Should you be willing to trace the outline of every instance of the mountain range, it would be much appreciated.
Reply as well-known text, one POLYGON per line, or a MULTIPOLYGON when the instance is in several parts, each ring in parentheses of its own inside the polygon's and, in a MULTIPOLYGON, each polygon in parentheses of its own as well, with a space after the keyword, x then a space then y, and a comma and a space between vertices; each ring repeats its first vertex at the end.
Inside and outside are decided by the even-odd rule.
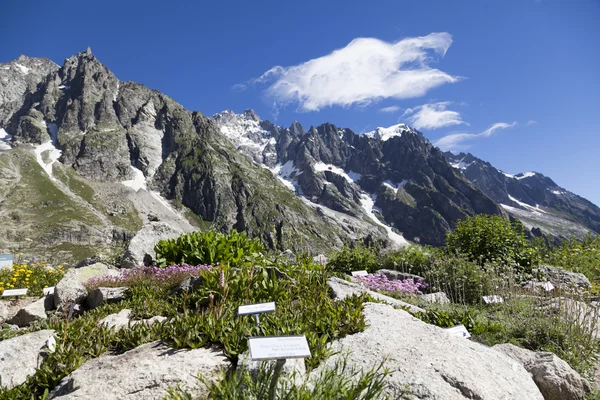
POLYGON ((306 129, 296 121, 286 128, 261 119, 251 109, 239 114, 228 110, 210 117, 188 110, 164 94, 137 83, 121 81, 88 50, 66 59, 61 67, 46 59, 23 57, 0 66, 0 220, 0 251, 74 261, 97 254, 118 258, 128 241, 146 223, 159 220, 185 232, 194 229, 244 230, 273 249, 308 248, 315 252, 324 252, 356 240, 376 242, 389 247, 404 246, 409 241, 442 246, 446 234, 460 218, 481 213, 502 215, 520 219, 533 233, 563 237, 600 231, 600 210, 590 202, 563 189, 541 174, 507 175, 471 155, 442 153, 419 132, 402 124, 362 134, 328 123, 306 129))

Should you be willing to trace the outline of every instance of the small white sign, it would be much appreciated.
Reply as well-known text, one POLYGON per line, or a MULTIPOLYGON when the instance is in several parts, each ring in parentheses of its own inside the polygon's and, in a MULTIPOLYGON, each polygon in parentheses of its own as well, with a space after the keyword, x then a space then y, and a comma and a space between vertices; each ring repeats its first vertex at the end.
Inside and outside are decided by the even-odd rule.
POLYGON ((367 276, 368 274, 368 272, 364 270, 359 270, 361 271, 351 271, 352 276, 367 276))
POLYGON ((11 268, 13 263, 13 255, 11 254, 0 254, 0 269, 7 268, 11 268))
POLYGON ((461 324, 453 327, 447 328, 446 329, 449 333, 455 336, 466 338, 470 338, 471 336, 465 326, 461 324))
POLYGON ((26 289, 8 289, 3 291, 2 297, 21 296, 25 296, 27 293, 28 289, 24 288, 26 289))
POLYGON ((238 312, 238 316, 252 314, 257 314, 271 312, 275 312, 275 302, 269 302, 267 303, 262 303, 240 306, 239 305, 238 312))
POLYGON ((299 336, 259 337, 253 337, 249 338, 249 342, 250 356, 253 361, 260 360, 282 359, 295 358, 306 358, 311 356, 310 350, 305 335, 297 335, 299 336))
POLYGON ((55 288, 56 287, 46 287, 48 288, 43 288, 43 294, 46 295, 54 294, 55 288))
POLYGON ((504 300, 501 296, 497 295, 494 295, 490 296, 483 296, 483 299, 486 304, 501 303, 505 302, 504 301, 504 300))

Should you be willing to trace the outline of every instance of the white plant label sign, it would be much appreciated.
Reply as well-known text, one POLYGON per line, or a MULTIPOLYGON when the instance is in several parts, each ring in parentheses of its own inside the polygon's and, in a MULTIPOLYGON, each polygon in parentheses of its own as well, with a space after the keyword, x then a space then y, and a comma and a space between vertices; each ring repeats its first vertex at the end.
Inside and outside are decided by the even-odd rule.
POLYGON ((55 288, 56 287, 46 287, 48 288, 43 288, 43 294, 46 295, 54 294, 55 288))
POLYGON ((455 336, 466 338, 471 338, 470 334, 464 325, 461 324, 453 327, 447 328, 446 329, 449 333, 455 336))
POLYGON ((483 299, 486 304, 501 303, 505 302, 504 301, 504 300, 501 296, 495 295, 491 295, 493 296, 483 296, 483 299))
POLYGON ((9 268, 11 268, 13 263, 13 255, 11 254, 0 254, 0 269, 9 268))
POLYGON ((253 361, 260 360, 285 359, 294 358, 307 358, 311 356, 310 348, 304 335, 296 336, 283 336, 261 337, 255 337, 249 338, 249 342, 250 356, 253 361))
POLYGON ((361 271, 351 271, 352 276, 367 276, 368 274, 368 272, 364 270, 359 270, 361 271))
POLYGON ((260 303, 248 305, 239 306, 238 311, 238 316, 252 314, 257 314, 271 312, 275 312, 275 302, 269 302, 267 303, 260 303))
POLYGON ((28 289, 26 288, 24 289, 8 289, 3 291, 2 297, 21 296, 25 296, 27 293, 28 289))

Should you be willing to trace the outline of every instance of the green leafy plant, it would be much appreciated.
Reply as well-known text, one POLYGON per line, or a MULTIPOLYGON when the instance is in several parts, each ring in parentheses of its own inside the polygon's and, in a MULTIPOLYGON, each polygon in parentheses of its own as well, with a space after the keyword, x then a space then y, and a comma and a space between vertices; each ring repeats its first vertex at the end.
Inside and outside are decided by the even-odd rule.
POLYGON ((156 263, 161 266, 165 266, 173 264, 184 264, 197 265, 202 264, 215 265, 219 263, 224 263, 234 267, 264 262, 264 249, 259 240, 249 238, 244 234, 233 230, 228 234, 223 234, 215 231, 205 232, 194 232, 182 235, 176 239, 160 240, 155 247, 157 258, 156 263))
POLYGON ((344 246, 339 252, 333 254, 327 264, 327 266, 331 271, 341 273, 348 274, 352 271, 361 270, 365 270, 369 272, 373 272, 380 268, 377 258, 375 250, 369 247, 361 245, 357 245, 353 247, 344 246))
POLYGON ((448 233, 446 239, 447 249, 450 254, 458 254, 465 255, 469 260, 477 263, 482 266, 489 262, 509 264, 515 263, 518 268, 526 272, 530 272, 533 266, 539 262, 539 255, 537 249, 526 240, 522 225, 517 222, 511 222, 501 216, 481 214, 473 217, 468 217, 458 222, 454 231, 448 233))
POLYGON ((381 264, 384 269, 397 270, 410 273, 419 274, 428 269, 433 262, 432 249, 428 252, 419 246, 411 245, 400 250, 387 253, 382 258, 381 264))

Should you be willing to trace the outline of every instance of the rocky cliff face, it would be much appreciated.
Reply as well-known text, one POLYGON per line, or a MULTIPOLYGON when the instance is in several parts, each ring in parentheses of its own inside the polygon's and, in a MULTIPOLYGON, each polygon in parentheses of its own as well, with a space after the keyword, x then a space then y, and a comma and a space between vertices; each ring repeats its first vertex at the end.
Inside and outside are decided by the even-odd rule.
POLYGON ((0 215, 8 219, 0 244, 1 251, 41 255, 46 248, 51 257, 61 250, 61 258, 80 258, 103 246, 107 249, 120 247, 146 222, 158 218, 186 230, 192 229, 190 222, 203 229, 209 228, 246 230, 274 248, 311 246, 315 251, 324 251, 347 241, 370 237, 384 242, 387 232, 372 220, 334 214, 325 215, 321 209, 290 192, 273 174, 236 150, 221 134, 214 121, 197 112, 191 112, 163 94, 132 82, 121 82, 88 50, 65 60, 64 66, 45 70, 45 64, 32 62, 39 69, 30 77, 38 77, 36 82, 27 84, 24 94, 19 91, 24 82, 13 83, 6 93, 20 93, 14 102, 22 101, 18 108, 11 107, 2 121, 0 157, 1 174, 0 215))
POLYGON ((573 235, 580 238, 589 232, 600 233, 600 208, 587 200, 560 187, 548 177, 536 172, 529 172, 513 175, 500 171, 488 163, 470 154, 461 153, 457 155, 448 152, 444 154, 454 168, 496 202, 500 203, 505 210, 518 219, 535 232, 541 232, 561 238, 573 235))
POLYGON ((213 116, 221 131, 238 150, 270 170, 281 179, 292 192, 311 203, 358 218, 369 219, 386 229, 390 240, 399 243, 405 238, 435 245, 443 244, 446 232, 454 226, 457 220, 476 213, 504 214, 497 205, 452 168, 438 149, 434 147, 418 132, 404 125, 383 128, 361 135, 329 123, 306 130, 297 122, 286 128, 261 120, 251 109, 241 114, 226 111, 213 116))

